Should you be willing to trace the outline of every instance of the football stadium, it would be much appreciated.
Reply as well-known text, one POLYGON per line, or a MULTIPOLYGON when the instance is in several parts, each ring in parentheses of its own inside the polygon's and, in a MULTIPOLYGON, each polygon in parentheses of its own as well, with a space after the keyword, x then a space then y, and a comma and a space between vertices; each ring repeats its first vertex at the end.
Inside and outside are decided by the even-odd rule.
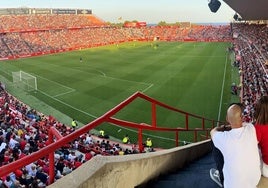
MULTIPOLYGON (((172 24, 162 23, 152 25, 143 21, 128 21, 118 24, 106 22, 90 9, 56 8, 0 8, 0 175, 0 188, 89 187, 106 187, 110 188, 145 187, 159 188, 170 187, 194 187, 199 188, 229 187, 228 181, 235 182, 238 187, 252 186, 245 181, 239 185, 242 175, 228 179, 228 171, 223 166, 223 173, 227 180, 222 180, 219 167, 214 158, 214 145, 212 141, 212 129, 231 125, 231 130, 223 129, 223 134, 235 131, 230 119, 225 118, 231 104, 241 107, 241 118, 244 123, 254 126, 256 122, 256 105, 261 98, 268 96, 268 15, 267 11, 268 3, 264 0, 255 3, 249 0, 222 0, 236 12, 229 24, 199 24, 188 22, 180 22, 172 24), (215 169, 215 173, 211 174, 211 169, 215 169)), ((254 132, 254 137, 263 156, 268 154, 261 151, 268 139, 264 128, 261 140, 254 132)), ((255 187, 268 187, 268 179, 259 166, 260 175, 255 187)), ((209 0, 208 7, 215 14, 222 4, 217 0, 209 0)), ((242 160, 245 166, 253 161, 242 160)), ((243 145, 243 151, 251 146, 243 145)), ((237 156, 240 151, 228 155, 237 156)), ((237 145, 228 142, 230 147, 237 145)), ((267 110, 262 112, 267 117, 267 110)), ((223 152, 224 160, 228 159, 223 152)))

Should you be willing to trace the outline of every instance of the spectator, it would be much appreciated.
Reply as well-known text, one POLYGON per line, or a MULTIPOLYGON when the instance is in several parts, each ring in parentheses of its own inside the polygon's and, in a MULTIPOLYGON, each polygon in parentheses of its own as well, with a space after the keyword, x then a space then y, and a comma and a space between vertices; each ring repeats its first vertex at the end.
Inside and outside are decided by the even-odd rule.
POLYGON ((59 157, 61 158, 57 161, 56 166, 56 170, 60 172, 62 174, 63 173, 63 169, 65 165, 64 162, 64 158, 63 157, 59 157))
POLYGON ((93 140, 90 134, 86 134, 85 141, 84 143, 87 144, 93 144, 93 140))
POLYGON ((152 145, 152 140, 149 138, 147 138, 146 143, 146 147, 147 147, 151 148, 153 144, 152 145))
POLYGON ((5 177, 7 178, 5 179, 4 184, 7 188, 11 188, 14 184, 11 179, 9 175, 5 177))
POLYGON ((126 134, 122 140, 123 144, 129 144, 130 142, 129 136, 126 134))
POLYGON ((104 138, 105 134, 104 130, 101 129, 99 132, 99 136, 100 138, 104 138))
POLYGON ((268 96, 262 96, 257 102, 255 108, 255 126, 258 142, 260 148, 261 154, 261 168, 262 174, 263 176, 268 178, 268 96))
POLYGON ((43 171, 42 167, 39 167, 37 170, 36 174, 36 178, 40 180, 39 185, 39 187, 45 187, 48 182, 48 174, 47 174, 43 171))
POLYGON ((95 152, 89 151, 85 154, 85 161, 87 161, 91 159, 94 155, 93 153, 95 152))
POLYGON ((66 175, 72 172, 73 169, 72 169, 70 164, 68 162, 68 165, 67 163, 63 169, 63 171, 62 175, 66 175))
MULTIPOLYGON (((232 129, 229 131, 223 131, 217 127, 211 130, 210 134, 213 142, 216 147, 220 150, 223 155, 224 159, 223 173, 224 177, 224 187, 238 187, 249 188, 256 187, 261 177, 260 164, 260 160, 258 151, 257 142, 256 132, 253 125, 250 123, 243 123, 242 118, 242 109, 238 104, 233 104, 228 108, 227 112, 227 116, 226 120, 230 125, 232 129)), ((214 176, 216 174, 211 174, 214 181, 218 181, 218 177, 214 176)), ((216 182, 219 184, 221 182, 216 182)))
POLYGON ((77 123, 74 118, 71 123, 73 129, 75 130, 77 126, 77 123))
POLYGON ((238 93, 238 88, 235 83, 232 83, 231 88, 231 92, 233 95, 237 95, 238 93))

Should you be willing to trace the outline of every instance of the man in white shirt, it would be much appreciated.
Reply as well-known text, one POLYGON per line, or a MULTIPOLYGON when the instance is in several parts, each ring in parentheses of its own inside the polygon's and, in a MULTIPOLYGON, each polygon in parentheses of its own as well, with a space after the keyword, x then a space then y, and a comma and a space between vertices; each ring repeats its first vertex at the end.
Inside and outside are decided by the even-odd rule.
POLYGON ((93 140, 90 134, 86 134, 85 143, 86 144, 93 144, 93 140))
POLYGON ((14 139, 15 135, 11 136, 11 138, 9 142, 9 147, 12 149, 14 149, 15 146, 19 144, 19 142, 14 139))
POLYGON ((218 127, 215 128, 210 132, 212 140, 215 146, 220 150, 223 155, 224 159, 223 173, 224 177, 224 188, 251 188, 256 187, 261 177, 260 164, 260 158, 258 150, 258 144, 256 136, 255 127, 250 123, 242 123, 242 110, 240 106, 235 104, 228 108, 227 113, 227 121, 230 125, 232 129, 229 131, 223 131, 218 127))

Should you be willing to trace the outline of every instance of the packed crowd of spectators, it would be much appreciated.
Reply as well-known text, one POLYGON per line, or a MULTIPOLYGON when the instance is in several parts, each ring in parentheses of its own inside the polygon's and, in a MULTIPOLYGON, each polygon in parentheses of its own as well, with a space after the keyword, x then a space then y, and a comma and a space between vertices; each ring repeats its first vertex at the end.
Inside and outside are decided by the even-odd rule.
POLYGON ((226 41, 230 40, 230 32, 231 34, 230 27, 228 26, 224 26, 220 25, 218 26, 200 26, 196 27, 196 29, 190 31, 189 36, 189 38, 197 40, 203 39, 207 41, 217 41, 219 40, 226 41))
POLYGON ((156 27, 134 28, 125 28, 103 27, 90 27, 92 28, 62 29, 24 32, 18 33, 19 32, 0 33, 1 49, 0 58, 4 58, 9 56, 20 57, 20 56, 33 55, 36 53, 48 53, 54 51, 56 51, 81 48, 118 43, 131 40, 153 40, 157 37, 158 40, 175 41, 191 40, 204 41, 215 41, 230 40, 229 34, 225 27, 219 29, 203 27, 202 28, 196 27, 192 28, 166 27, 156 27), (222 35, 216 35, 216 33, 222 33, 222 35))
POLYGON ((15 57, 20 57, 39 54, 38 55, 61 51, 69 50, 116 43, 132 40, 148 40, 153 41, 156 37, 158 40, 173 41, 194 40, 201 41, 226 41, 230 40, 230 26, 224 26, 219 27, 209 26, 202 26, 194 25, 190 27, 172 26, 159 26, 135 28, 110 27, 104 24, 104 22, 91 15, 86 16, 82 15, 11 15, 7 16, 0 16, 0 58, 15 57))
MULTIPOLYGON (((53 126, 60 132, 62 136, 72 133, 74 129, 59 122, 51 116, 45 116, 28 107, 6 92, 4 83, 0 83, 0 167, 22 158, 25 156, 37 151, 48 145, 48 134, 49 128, 53 126)), ((135 145, 131 146, 123 147, 117 142, 112 141, 92 135, 89 133, 85 133, 78 138, 62 147, 55 152, 55 179, 58 179, 71 172, 96 155, 124 155, 138 153, 140 153, 135 145)), ((48 184, 49 168, 48 156, 46 156, 33 163, 15 171, 4 177, 0 177, 0 187, 44 187, 48 184)))
POLYGON ((102 20, 96 18, 95 16, 91 15, 80 15, 70 14, 66 15, 62 14, 63 15, 53 14, 49 15, 49 14, 32 14, 28 15, 1 15, 0 18, 0 31, 18 31, 33 30, 37 30, 67 28, 85 27, 90 26, 102 25, 104 24, 102 20))
POLYGON ((239 68, 241 79, 241 100, 245 107, 245 111, 246 121, 252 121, 253 113, 254 113, 253 109, 255 101, 261 96, 268 95, 268 68, 266 64, 268 57, 268 28, 266 24, 261 25, 257 24, 251 24, 239 23, 233 25, 233 31, 236 36, 234 42, 234 49, 236 56, 236 62, 239 68))

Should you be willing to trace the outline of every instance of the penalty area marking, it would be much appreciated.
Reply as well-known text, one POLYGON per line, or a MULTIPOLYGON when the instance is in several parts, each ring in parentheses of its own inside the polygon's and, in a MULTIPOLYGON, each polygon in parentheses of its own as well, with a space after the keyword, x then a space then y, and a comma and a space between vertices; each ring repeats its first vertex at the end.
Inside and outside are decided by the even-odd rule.
MULTIPOLYGON (((98 69, 94 68, 91 68, 94 66, 87 65, 88 68, 89 66, 91 70, 94 70, 99 73, 104 77, 106 77, 106 74, 102 71, 98 69)), ((97 75, 99 74, 89 73, 79 69, 81 67, 76 66, 75 70, 77 70, 77 71, 89 74, 97 75)))
POLYGON ((40 92, 50 98, 51 98, 56 101, 69 107, 75 110, 91 117, 95 118, 96 120, 97 116, 94 115, 79 109, 73 106, 58 99, 40 90, 37 90, 40 92))
MULTIPOLYGON (((69 87, 54 81, 38 75, 31 73, 31 74, 35 75, 35 76, 48 81, 56 84, 60 86, 69 90, 69 91, 61 93, 58 94, 53 96, 53 97, 57 97, 71 93, 77 91, 74 89, 69 87)), ((37 89, 40 91, 42 90, 37 89)))
POLYGON ((77 90, 73 89, 72 90, 62 93, 55 95, 52 97, 57 97, 71 93, 76 91, 77 90))

